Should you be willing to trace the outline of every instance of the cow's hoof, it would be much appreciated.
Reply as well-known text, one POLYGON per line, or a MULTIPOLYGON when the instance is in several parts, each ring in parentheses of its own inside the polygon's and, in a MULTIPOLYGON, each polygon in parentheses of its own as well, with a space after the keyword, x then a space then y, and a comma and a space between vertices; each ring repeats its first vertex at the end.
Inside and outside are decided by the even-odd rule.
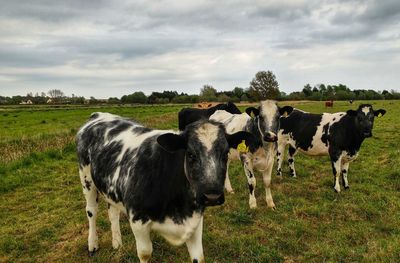
POLYGON ((336 193, 340 193, 341 192, 340 188, 335 188, 334 186, 334 189, 336 193))
POLYGON ((343 187, 346 189, 347 191, 350 187, 348 185, 343 187))
POLYGON ((227 190, 227 193, 230 194, 234 194, 235 193, 233 189, 231 190, 227 190))
POLYGON ((91 257, 95 256, 95 252, 96 253, 98 249, 94 248, 93 251, 88 251, 89 258, 90 257, 91 257))

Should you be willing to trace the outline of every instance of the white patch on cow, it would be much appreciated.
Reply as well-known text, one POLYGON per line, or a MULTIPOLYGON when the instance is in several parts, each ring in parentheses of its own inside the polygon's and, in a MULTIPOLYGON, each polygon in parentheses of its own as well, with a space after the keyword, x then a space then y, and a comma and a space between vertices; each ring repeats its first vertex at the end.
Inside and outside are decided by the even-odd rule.
POLYGON ((273 121, 276 116, 278 109, 278 108, 275 101, 271 100, 264 100, 266 101, 261 101, 261 111, 260 113, 264 119, 267 130, 270 130, 273 121))
POLYGON ((368 115, 368 113, 370 113, 371 106, 370 108, 370 106, 366 106, 362 108, 362 112, 366 115, 368 115))
POLYGON ((120 176, 120 168, 121 168, 119 165, 115 171, 114 175, 113 175, 111 183, 112 185, 116 185, 117 181, 120 176))
POLYGON ((247 123, 251 118, 247 113, 237 114, 232 114, 223 110, 218 110, 212 115, 211 115, 209 119, 212 120, 222 123, 225 127, 227 133, 230 134, 245 130, 245 127, 247 123))
POLYGON ((142 144, 144 140, 148 138, 156 135, 160 135, 166 133, 170 132, 169 131, 161 130, 154 130, 144 133, 138 135, 133 132, 132 129, 129 129, 124 131, 120 133, 109 142, 119 141, 123 146, 122 149, 120 153, 116 159, 117 162, 120 162, 122 159, 127 150, 132 149, 134 149, 138 147, 142 144))
POLYGON ((178 246, 182 244, 188 240, 193 234, 199 225, 202 219, 202 215, 199 213, 193 213, 192 217, 189 217, 184 220, 182 224, 175 223, 172 219, 166 218, 163 223, 153 222, 151 226, 151 229, 158 232, 162 236, 169 242, 173 245, 178 246))
POLYGON ((206 177, 211 178, 215 178, 215 174, 216 168, 215 158, 209 158, 208 160, 208 164, 206 170, 206 177))
POLYGON ((321 121, 317 128, 317 130, 311 142, 312 146, 305 151, 301 149, 298 149, 302 152, 307 154, 308 155, 315 155, 313 156, 322 155, 328 155, 328 146, 322 141, 322 137, 324 133, 324 126, 329 123, 329 128, 335 123, 339 121, 344 115, 344 113, 340 112, 338 113, 324 113, 323 112, 321 121))
POLYGON ((212 146, 216 140, 218 136, 219 130, 219 128, 215 125, 208 123, 203 123, 196 131, 196 133, 200 142, 205 146, 208 151, 212 150, 212 146))

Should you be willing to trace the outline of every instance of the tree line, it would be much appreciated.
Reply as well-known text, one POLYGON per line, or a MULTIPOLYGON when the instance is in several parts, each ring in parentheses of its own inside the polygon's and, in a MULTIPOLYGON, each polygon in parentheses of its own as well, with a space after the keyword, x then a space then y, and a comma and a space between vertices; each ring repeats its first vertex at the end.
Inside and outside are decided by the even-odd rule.
POLYGON ((313 100, 317 101, 334 100, 372 100, 395 99, 400 99, 400 92, 393 90, 376 91, 371 89, 358 89, 352 90, 344 84, 333 85, 319 84, 313 86, 306 84, 301 91, 297 91, 287 94, 279 89, 279 84, 274 74, 270 71, 260 71, 254 77, 247 88, 236 87, 229 91, 219 91, 211 85, 207 84, 202 87, 199 94, 197 95, 174 91, 152 92, 148 97, 143 91, 138 91, 131 94, 125 95, 120 98, 114 97, 100 100, 93 97, 87 99, 81 96, 67 96, 60 90, 55 89, 51 90, 46 93, 36 94, 29 93, 25 96, 0 97, 0 104, 20 104, 25 101, 30 101, 34 104, 96 104, 100 103, 119 104, 135 103, 144 104, 188 103, 195 103, 204 101, 211 102, 242 102, 240 101, 255 102, 265 99, 286 100, 313 100))

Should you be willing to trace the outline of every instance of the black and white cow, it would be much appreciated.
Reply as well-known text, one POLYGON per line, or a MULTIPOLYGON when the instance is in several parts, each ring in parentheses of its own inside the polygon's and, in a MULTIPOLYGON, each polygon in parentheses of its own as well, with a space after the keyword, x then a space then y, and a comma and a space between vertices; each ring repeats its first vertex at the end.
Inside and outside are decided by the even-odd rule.
MULTIPOLYGON (((240 114, 232 114, 225 111, 217 111, 210 116, 210 120, 214 120, 223 123, 226 129, 228 134, 240 131, 247 131, 254 135, 257 139, 258 148, 254 151, 244 152, 240 152, 237 150, 231 150, 229 156, 229 160, 240 159, 244 168, 245 174, 247 178, 249 190, 249 204, 250 208, 256 208, 257 206, 254 190, 256 186, 256 179, 254 175, 253 168, 259 171, 263 174, 263 180, 266 194, 265 199, 268 207, 275 209, 270 187, 271 181, 271 176, 276 149, 275 144, 277 140, 277 134, 279 127, 279 119, 281 115, 290 113, 294 108, 287 106, 281 108, 277 106, 276 102, 271 100, 261 101, 259 108, 250 107, 246 109, 246 113, 240 114)), ((233 190, 229 178, 228 169, 225 181, 225 189, 232 194, 233 190)))
POLYGON ((253 146, 255 139, 251 134, 244 132, 227 135, 224 126, 216 122, 203 120, 189 125, 182 133, 175 133, 170 131, 149 129, 131 120, 107 113, 93 113, 89 121, 77 133, 77 149, 79 164, 79 173, 86 201, 86 210, 89 223, 88 250, 91 256, 98 248, 98 239, 96 231, 96 219, 98 211, 98 194, 102 195, 109 204, 108 212, 111 223, 113 248, 118 248, 122 243, 119 223, 120 211, 127 215, 136 240, 137 251, 140 262, 147 262, 152 254, 151 230, 157 231, 173 245, 179 245, 186 243, 192 262, 204 262, 202 243, 203 213, 206 206, 219 205, 225 201, 223 191, 229 148, 236 147, 243 140, 253 146))
POLYGON ((223 110, 229 112, 233 114, 241 114, 240 110, 238 109, 234 103, 230 102, 229 102, 225 104, 218 104, 214 106, 207 109, 189 108, 183 108, 178 114, 179 130, 184 130, 186 126, 187 125, 203 118, 208 119, 215 111, 219 110, 223 110))
POLYGON ((332 113, 314 114, 295 109, 289 116, 280 118, 280 130, 278 134, 278 148, 277 155, 278 163, 277 172, 278 176, 282 176, 281 167, 285 146, 289 143, 288 162, 290 167, 291 175, 296 178, 294 163, 294 156, 298 150, 308 155, 329 155, 331 160, 334 177, 334 189, 340 193, 339 177, 342 173, 342 183, 345 188, 349 188, 347 176, 348 172, 349 163, 356 159, 362 143, 364 139, 372 136, 372 129, 375 116, 383 115, 387 112, 381 108, 375 112, 370 104, 363 104, 355 111, 350 109, 346 112, 332 113))

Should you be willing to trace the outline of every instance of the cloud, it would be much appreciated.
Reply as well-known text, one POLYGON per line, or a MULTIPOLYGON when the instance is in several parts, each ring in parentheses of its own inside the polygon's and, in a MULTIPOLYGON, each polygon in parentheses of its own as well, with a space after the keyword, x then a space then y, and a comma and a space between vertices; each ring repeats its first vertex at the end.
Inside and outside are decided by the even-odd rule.
MULTIPOLYGON (((170 89, 197 94, 203 84, 212 84, 218 89, 231 89, 236 86, 246 87, 258 70, 273 70, 276 74, 282 90, 288 92, 300 89, 305 83, 340 82, 362 89, 365 84, 362 74, 384 75, 387 89, 398 88, 398 77, 390 70, 399 67, 398 47, 400 43, 399 24, 400 2, 391 0, 379 1, 326 1, 287 1, 231 1, 227 3, 211 1, 117 1, 27 1, 1 1, 0 20, 0 95, 24 94, 31 91, 44 91, 49 88, 63 88, 67 92, 89 96, 96 94, 101 97, 118 96, 138 90, 151 91, 170 89), (379 67, 371 67, 377 63, 385 64, 379 67)), ((376 86, 380 78, 373 78, 371 86, 376 86)))

